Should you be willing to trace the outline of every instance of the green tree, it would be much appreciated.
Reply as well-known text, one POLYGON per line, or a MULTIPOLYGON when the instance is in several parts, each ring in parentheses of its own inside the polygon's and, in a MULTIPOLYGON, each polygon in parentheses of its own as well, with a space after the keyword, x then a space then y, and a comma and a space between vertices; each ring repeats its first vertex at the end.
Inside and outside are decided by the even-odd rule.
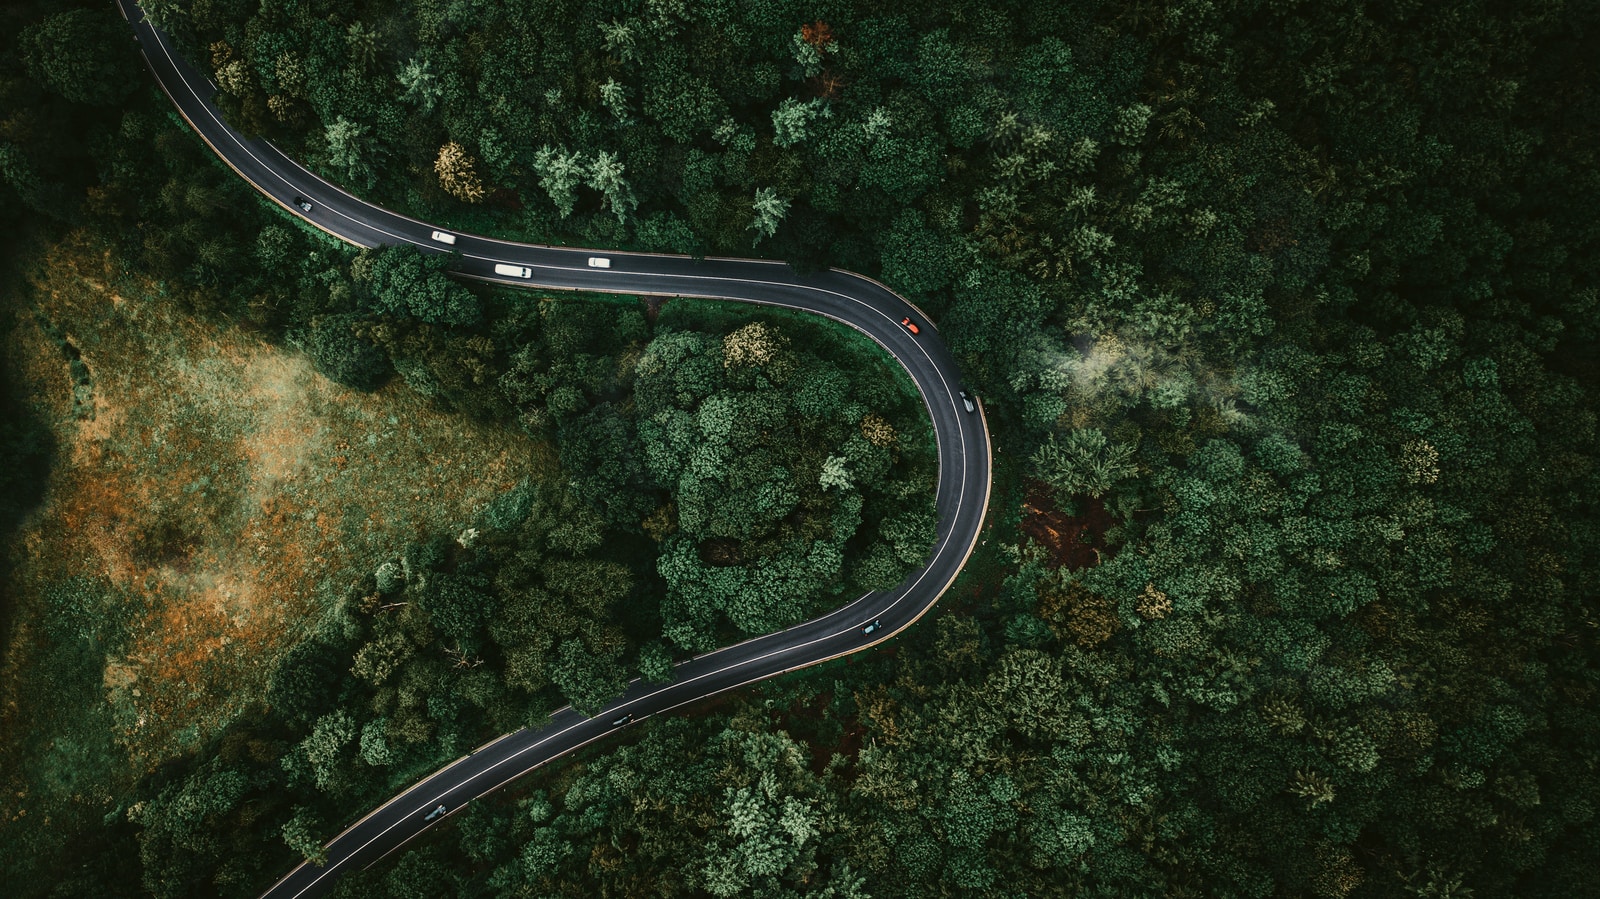
POLYGON ((372 28, 359 21, 354 21, 346 28, 345 38, 352 66, 358 71, 366 71, 372 68, 378 57, 378 35, 372 28))
POLYGON ((804 102, 788 97, 771 113, 775 144, 780 147, 791 147, 801 143, 811 136, 814 123, 820 118, 831 117, 831 110, 822 99, 817 98, 804 102))
POLYGON ((630 62, 635 59, 636 47, 636 38, 633 27, 630 23, 613 20, 608 23, 599 23, 597 26, 603 35, 605 51, 614 56, 621 62, 630 62))
POLYGON ((371 128, 340 115, 325 130, 328 164, 339 173, 351 184, 359 188, 370 188, 376 179, 376 169, 373 163, 374 145, 371 139, 371 128))
POLYGON ((550 678, 562 691, 574 708, 587 715, 594 715, 607 703, 621 694, 626 684, 624 672, 614 659, 593 653, 581 640, 570 639, 562 642, 555 660, 550 669, 550 678))
POLYGON ((637 201, 630 186, 623 178, 626 167, 615 154, 600 150, 591 162, 585 183, 602 194, 606 205, 616 216, 619 223, 625 223, 632 212, 637 206, 637 201))
POLYGON ((608 78, 599 88, 602 105, 612 112, 619 123, 627 124, 630 117, 627 101, 627 92, 626 87, 612 78, 608 78))
POLYGON ((431 60, 424 55, 407 60, 396 77, 398 82, 404 89, 402 99, 418 108, 420 112, 426 114, 432 111, 435 105, 443 96, 444 90, 437 77, 432 71, 431 60))
POLYGON ((187 19, 186 11, 180 4, 180 0, 152 0, 139 5, 147 21, 156 27, 171 32, 187 19))
POLYGON ((132 54, 127 25, 105 8, 69 10, 52 14, 41 21, 23 28, 18 43, 29 72, 49 88, 72 102, 100 106, 120 104, 140 82, 141 73, 132 54))
POLYGON ((360 390, 370 390, 382 385, 393 370, 388 355, 372 341, 359 335, 356 330, 362 320, 357 317, 346 315, 329 315, 314 319, 309 340, 310 355, 319 372, 337 383, 360 390))
POLYGON ((1138 473, 1133 460, 1132 449, 1126 445, 1110 443, 1100 430, 1092 428, 1070 430, 1062 440, 1053 435, 1030 459, 1030 463, 1044 480, 1067 495, 1101 496, 1119 481, 1138 473))
POLYGON ((572 213, 577 203, 576 188, 584 181, 590 170, 590 166, 580 151, 568 152, 548 146, 540 147, 533 161, 533 169, 539 176, 541 185, 564 219, 572 213))
POLYGON ((444 274, 450 263, 450 256, 439 254, 425 254, 411 246, 392 246, 362 252, 351 266, 352 278, 366 286, 371 306, 381 312, 411 316, 423 322, 460 326, 475 324, 481 319, 481 306, 476 296, 444 274))
POLYGON ((303 858, 319 866, 325 865, 327 861, 327 852, 319 835, 325 826, 319 815, 313 810, 305 806, 296 806, 293 814, 281 829, 282 838, 289 848, 300 854, 303 858))
POLYGON ((666 646, 659 642, 650 642, 641 649, 638 668, 642 677, 647 681, 653 683, 668 683, 674 678, 672 654, 666 646))
POLYGON ((308 725, 336 702, 338 680, 350 664, 350 652, 336 641, 318 632, 296 644, 283 655, 269 678, 266 699, 273 712, 297 726, 308 725))
POLYGON ((788 211, 790 204, 790 200, 778 196, 772 187, 757 189, 752 207, 755 215, 750 228, 758 233, 753 245, 759 243, 762 237, 772 237, 788 211))
POLYGON ((705 862, 703 877, 708 891, 717 896, 732 896, 748 891, 751 885, 776 878, 797 862, 809 843, 819 835, 820 816, 815 808, 803 798, 782 793, 775 773, 763 772, 755 785, 726 789, 724 811, 729 844, 725 849, 712 851, 705 862))
POLYGON ((466 576, 439 572, 427 576, 425 587, 418 592, 418 602, 428 611, 431 623, 438 629, 442 637, 459 649, 470 649, 476 646, 485 625, 495 615, 496 605, 492 595, 483 591, 484 584, 480 579, 466 576))
POLYGON ((379 718, 368 722, 362 727, 359 743, 359 754, 362 760, 371 766, 380 767, 391 764, 394 760, 394 753, 388 742, 387 735, 387 719, 379 718))
POLYGON ((344 755, 343 750, 358 735, 355 720, 341 708, 327 714, 318 719, 311 733, 288 755, 284 756, 281 762, 282 768, 293 776, 310 779, 320 790, 329 791, 334 788, 337 772, 344 755))
POLYGON ((77 219, 80 204, 64 184, 46 179, 39 172, 22 148, 8 142, 0 141, 0 182, 9 185, 28 207, 61 221, 71 222, 77 219))
POLYGON ((139 827, 140 856, 144 889, 161 898, 188 895, 208 883, 226 848, 225 839, 231 816, 246 796, 250 782, 242 772, 209 761, 183 780, 166 787, 155 797, 131 808, 130 817, 139 827))

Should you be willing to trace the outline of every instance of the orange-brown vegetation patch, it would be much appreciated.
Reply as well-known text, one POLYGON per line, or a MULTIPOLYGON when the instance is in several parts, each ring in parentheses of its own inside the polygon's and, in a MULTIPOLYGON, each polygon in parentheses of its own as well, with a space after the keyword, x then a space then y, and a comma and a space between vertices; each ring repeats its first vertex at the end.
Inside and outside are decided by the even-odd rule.
POLYGON ((1065 581, 1046 579, 1035 586, 1039 601, 1038 613, 1059 639, 1068 640, 1087 650, 1108 641, 1121 627, 1116 612, 1116 604, 1075 581, 1065 581))
POLYGON ((824 49, 834 41, 830 25, 824 21, 818 19, 815 23, 801 25, 801 37, 803 41, 819 49, 824 49))
MULTIPOLYGON (((548 449, 515 432, 442 413, 397 381, 374 393, 351 392, 319 376, 305 356, 229 327, 195 320, 161 297, 155 284, 114 280, 110 262, 84 246, 59 246, 35 274, 39 322, 18 327, 8 351, 36 394, 49 400, 59 448, 45 500, 20 535, 13 585, 26 609, 44 606, 26 599, 71 576, 91 578, 126 603, 118 610, 133 636, 125 652, 106 661, 105 692, 135 766, 149 768, 213 733, 262 690, 273 661, 315 622, 351 581, 415 537, 465 527, 492 498, 554 466, 548 449), (92 401, 72 415, 72 388, 56 335, 72 342, 88 369, 92 401)), ((41 630, 23 624, 8 651, 4 691, 6 719, 24 702, 46 701, 27 694, 26 659, 41 630)))
POLYGON ((1047 550, 1050 567, 1077 570, 1100 564, 1106 550, 1105 534, 1114 521, 1099 499, 1079 498, 1077 502, 1082 511, 1074 516, 1058 509, 1049 484, 1030 479, 1020 527, 1032 540, 1047 550))

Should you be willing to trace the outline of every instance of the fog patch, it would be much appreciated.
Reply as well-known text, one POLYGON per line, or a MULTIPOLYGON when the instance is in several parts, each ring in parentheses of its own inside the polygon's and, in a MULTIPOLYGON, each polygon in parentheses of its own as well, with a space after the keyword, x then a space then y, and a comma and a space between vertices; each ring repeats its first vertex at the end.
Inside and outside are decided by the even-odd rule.
POLYGON ((1067 347, 1035 346, 1029 374, 1019 376, 1013 386, 1024 392, 1030 387, 1060 395, 1067 414, 1075 407, 1084 411, 1113 405, 1132 409, 1144 403, 1157 410, 1211 410, 1230 426, 1244 422, 1247 415, 1238 408, 1239 386, 1233 376, 1206 364, 1193 351, 1112 332, 1098 335, 1077 335, 1067 347))

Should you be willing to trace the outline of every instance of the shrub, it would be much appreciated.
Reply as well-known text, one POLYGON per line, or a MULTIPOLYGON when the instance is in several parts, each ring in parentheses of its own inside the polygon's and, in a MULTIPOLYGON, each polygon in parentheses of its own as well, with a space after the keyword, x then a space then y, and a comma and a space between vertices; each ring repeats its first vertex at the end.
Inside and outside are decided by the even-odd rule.
POLYGON ((354 328, 359 319, 350 315, 330 315, 318 317, 313 323, 310 338, 310 353, 317 370, 334 382, 359 390, 371 390, 381 385, 393 371, 389 358, 375 343, 357 334, 354 328))

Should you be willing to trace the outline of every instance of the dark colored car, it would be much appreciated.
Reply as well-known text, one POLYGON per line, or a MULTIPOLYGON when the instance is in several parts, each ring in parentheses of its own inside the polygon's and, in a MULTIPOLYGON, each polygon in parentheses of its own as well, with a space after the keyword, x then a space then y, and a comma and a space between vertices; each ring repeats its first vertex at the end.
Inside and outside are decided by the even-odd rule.
POLYGON ((304 212, 309 213, 313 211, 313 206, 308 200, 303 197, 297 195, 292 199, 295 205, 304 212))
POLYGON ((901 324, 911 333, 915 335, 920 333, 920 328, 908 317, 902 320, 901 324))
POLYGON ((968 413, 972 413, 976 411, 976 407, 973 400, 965 390, 961 390, 959 395, 965 409, 968 413))
POLYGON ((447 808, 444 804, 440 804, 424 817, 425 822, 432 821, 446 813, 447 808))
POLYGON ((862 633, 865 635, 869 635, 875 632, 881 628, 881 621, 875 618, 873 621, 862 628, 862 633))
POLYGON ((626 713, 612 720, 611 725, 614 727, 622 726, 631 723, 633 720, 633 713, 626 713))

